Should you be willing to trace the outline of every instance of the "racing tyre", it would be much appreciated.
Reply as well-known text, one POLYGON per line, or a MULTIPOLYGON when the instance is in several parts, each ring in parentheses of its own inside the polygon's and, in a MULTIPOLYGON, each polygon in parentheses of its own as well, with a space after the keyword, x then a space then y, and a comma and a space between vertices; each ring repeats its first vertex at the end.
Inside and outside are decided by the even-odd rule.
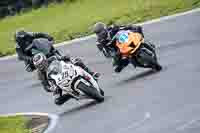
POLYGON ((162 66, 158 63, 154 66, 154 69, 157 71, 161 71, 162 70, 162 66))
POLYGON ((100 92, 96 91, 98 90, 92 86, 89 86, 81 82, 80 82, 77 88, 87 95, 88 96, 93 99, 97 101, 98 102, 103 102, 104 100, 104 95, 103 97, 104 93, 103 90, 100 89, 100 92))

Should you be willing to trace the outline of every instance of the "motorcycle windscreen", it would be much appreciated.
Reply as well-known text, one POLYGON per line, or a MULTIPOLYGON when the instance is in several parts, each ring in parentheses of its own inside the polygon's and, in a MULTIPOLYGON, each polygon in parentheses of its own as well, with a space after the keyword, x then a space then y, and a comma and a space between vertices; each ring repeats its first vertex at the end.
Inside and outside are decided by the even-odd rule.
POLYGON ((48 39, 40 38, 38 39, 34 39, 32 43, 32 47, 31 51, 33 55, 37 54, 38 53, 42 53, 46 55, 50 53, 51 52, 52 44, 53 46, 52 41, 51 43, 48 39))
POLYGON ((51 62, 48 68, 47 73, 50 74, 56 75, 62 73, 62 66, 58 60, 55 60, 51 62))

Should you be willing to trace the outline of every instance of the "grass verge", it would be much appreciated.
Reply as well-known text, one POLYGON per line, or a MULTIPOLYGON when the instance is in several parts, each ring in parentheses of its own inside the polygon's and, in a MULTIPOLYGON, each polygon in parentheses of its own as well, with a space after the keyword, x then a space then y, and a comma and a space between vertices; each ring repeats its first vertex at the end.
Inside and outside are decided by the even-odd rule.
POLYGON ((55 37, 58 43, 59 42, 72 39, 90 34, 89 27, 93 24, 98 21, 102 21, 108 23, 106 24, 111 24, 115 23, 120 24, 124 24, 132 22, 134 23, 173 14, 179 12, 185 11, 193 8, 200 7, 200 0, 65 0, 64 4, 53 4, 46 8, 42 8, 37 10, 33 10, 30 12, 16 16, 6 18, 0 21, 0 41, 1 39, 0 48, 0 56, 3 56, 15 53, 14 46, 13 35, 16 30, 20 28, 24 28, 28 30, 33 31, 47 32, 55 37))
POLYGON ((25 118, 20 116, 16 116, 14 117, 0 117, 0 133, 31 133, 31 131, 27 129, 26 128, 26 122, 27 122, 25 118))

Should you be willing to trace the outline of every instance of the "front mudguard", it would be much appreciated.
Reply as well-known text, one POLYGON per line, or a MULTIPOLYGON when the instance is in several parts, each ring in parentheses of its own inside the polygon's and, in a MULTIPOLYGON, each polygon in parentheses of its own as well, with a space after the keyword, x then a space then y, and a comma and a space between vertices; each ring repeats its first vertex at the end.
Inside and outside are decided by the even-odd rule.
MULTIPOLYGON (((78 74, 79 72, 80 76, 76 77, 80 80, 78 81, 83 81, 84 83, 83 79, 84 80, 89 83, 90 83, 90 85, 94 87, 95 89, 96 87, 99 92, 99 88, 100 88, 98 83, 90 73, 89 73, 79 66, 78 65, 76 70, 78 74)), ((75 89, 76 87, 77 83, 76 85, 75 83, 75 89)))
POLYGON ((79 98, 83 97, 84 98, 88 98, 86 97, 94 99, 99 102, 102 102, 104 99, 104 92, 101 88, 100 89, 98 84, 94 79, 90 79, 89 77, 86 78, 81 76, 75 83, 74 86, 75 90, 80 93, 80 94, 79 98))

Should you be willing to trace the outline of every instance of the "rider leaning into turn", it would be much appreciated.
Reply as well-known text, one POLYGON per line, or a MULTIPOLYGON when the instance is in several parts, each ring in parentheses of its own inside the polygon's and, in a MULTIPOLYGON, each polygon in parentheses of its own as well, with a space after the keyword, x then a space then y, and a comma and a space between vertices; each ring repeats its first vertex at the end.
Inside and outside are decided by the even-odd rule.
MULTIPOLYGON (((69 62, 73 63, 67 56, 63 56, 60 58, 56 58, 56 59, 54 58, 50 60, 46 58, 46 57, 43 53, 40 53, 36 54, 33 58, 33 62, 35 66, 39 71, 43 71, 45 74, 47 78, 47 81, 50 82, 51 86, 49 89, 50 92, 53 92, 54 99, 55 104, 60 105, 61 105, 65 102, 69 100, 71 97, 71 95, 67 94, 63 94, 62 90, 54 83, 54 79, 53 81, 51 77, 51 71, 49 74, 49 65, 55 60, 61 60, 65 62, 69 62)), ((54 73, 57 72, 57 69, 53 69, 54 73)))
MULTIPOLYGON (((31 49, 27 51, 25 51, 26 48, 31 45, 32 41, 35 39, 41 38, 45 38, 52 42, 55 40, 51 36, 45 33, 29 32, 27 32, 23 30, 20 30, 16 32, 14 38, 15 36, 16 46, 16 52, 18 56, 18 59, 24 61, 24 62, 26 66, 26 71, 31 72, 35 70, 36 69, 34 65, 33 64, 33 56, 35 55, 32 55, 31 49)), ((97 78, 101 75, 100 74, 92 71, 83 63, 81 59, 77 58, 73 61, 74 64, 79 66, 81 67, 89 73, 94 76, 95 79, 99 79, 97 78)), ((46 73, 42 71, 38 71, 38 75, 40 80, 41 80, 41 83, 46 91, 48 92, 50 91, 49 88, 51 87, 48 83, 47 78, 45 74, 46 73)), ((60 55, 60 53, 52 46, 52 52, 54 52, 60 55)), ((63 56, 62 58, 70 60, 70 57, 68 56, 63 56)))
MULTIPOLYGON (((116 34, 118 31, 123 30, 129 30, 133 32, 137 32, 141 34, 144 37, 143 31, 141 26, 131 25, 114 25, 108 26, 102 22, 98 22, 92 27, 92 31, 97 35, 97 45, 99 46, 106 47, 110 47, 114 49, 115 50, 115 54, 113 58, 113 64, 115 72, 121 72, 122 68, 121 56, 118 50, 118 49, 115 44, 115 38, 113 41, 113 38, 116 34)), ((151 44, 153 48, 154 47, 155 49, 155 46, 151 44)), ((100 47, 99 47, 100 49, 102 48, 100 47)))

